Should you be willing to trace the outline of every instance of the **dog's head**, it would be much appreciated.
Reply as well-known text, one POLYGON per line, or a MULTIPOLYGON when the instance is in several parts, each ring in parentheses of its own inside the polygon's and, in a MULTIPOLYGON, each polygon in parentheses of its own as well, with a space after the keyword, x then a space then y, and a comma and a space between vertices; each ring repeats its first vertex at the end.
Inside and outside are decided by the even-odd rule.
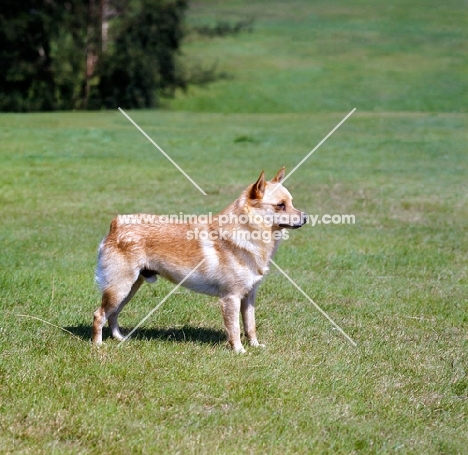
POLYGON ((303 212, 294 208, 292 203, 293 199, 290 193, 282 184, 285 173, 285 167, 282 167, 273 179, 269 181, 265 180, 264 172, 262 171, 257 181, 247 189, 248 200, 248 204, 254 219, 261 217, 274 228, 279 229, 285 228, 296 229, 304 225, 307 221, 307 215, 303 212))

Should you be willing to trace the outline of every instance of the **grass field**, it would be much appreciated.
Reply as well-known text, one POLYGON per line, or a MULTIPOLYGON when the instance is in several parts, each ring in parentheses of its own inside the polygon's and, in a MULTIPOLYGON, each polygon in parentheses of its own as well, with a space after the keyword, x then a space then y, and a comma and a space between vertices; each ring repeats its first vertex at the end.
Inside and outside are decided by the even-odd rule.
MULTIPOLYGON (((231 1, 228 8, 204 0, 192 5, 190 23, 211 23, 221 18, 255 17, 254 31, 229 38, 188 42, 184 51, 191 59, 209 64, 215 59, 230 78, 177 96, 163 111, 134 111, 129 114, 208 194, 199 193, 119 112, 0 115, 1 158, 0 191, 1 238, 0 311, 0 454, 189 453, 464 454, 468 445, 468 236, 468 189, 466 53, 466 12, 462 2, 364 2, 335 1, 325 2, 251 2, 231 1), (114 214, 134 212, 171 213, 205 213, 225 208, 264 168, 270 178, 284 164, 290 171, 354 106, 358 110, 286 182, 296 206, 310 214, 355 214, 356 225, 304 226, 281 245, 275 260, 358 344, 354 348, 274 267, 259 290, 257 312, 259 340, 268 348, 235 355, 227 349, 217 300, 180 289, 122 347, 107 336, 100 350, 90 345, 90 325, 100 298, 93 279, 97 247, 114 214), (72 333, 22 315, 38 317, 72 333)), ((155 286, 144 286, 120 317, 123 328, 130 331, 174 286, 162 281, 155 286)))

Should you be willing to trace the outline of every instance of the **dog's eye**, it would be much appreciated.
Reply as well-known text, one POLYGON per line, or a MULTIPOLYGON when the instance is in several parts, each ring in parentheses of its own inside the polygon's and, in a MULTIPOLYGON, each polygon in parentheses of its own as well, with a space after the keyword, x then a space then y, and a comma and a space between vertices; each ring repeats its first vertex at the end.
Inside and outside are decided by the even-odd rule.
POLYGON ((286 209, 286 205, 283 203, 278 204, 276 205, 277 209, 284 211, 286 209))

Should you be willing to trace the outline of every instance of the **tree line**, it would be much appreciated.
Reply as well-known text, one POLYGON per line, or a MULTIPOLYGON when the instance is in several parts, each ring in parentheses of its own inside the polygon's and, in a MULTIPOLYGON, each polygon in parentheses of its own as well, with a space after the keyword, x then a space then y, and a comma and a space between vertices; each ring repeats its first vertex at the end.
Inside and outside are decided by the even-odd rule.
POLYGON ((0 0, 0 111, 18 112, 81 109, 114 108, 118 106, 125 108, 146 108, 158 106, 162 96, 170 96, 178 88, 186 88, 188 81, 180 67, 180 46, 185 33, 184 16, 188 6, 188 0, 0 0))

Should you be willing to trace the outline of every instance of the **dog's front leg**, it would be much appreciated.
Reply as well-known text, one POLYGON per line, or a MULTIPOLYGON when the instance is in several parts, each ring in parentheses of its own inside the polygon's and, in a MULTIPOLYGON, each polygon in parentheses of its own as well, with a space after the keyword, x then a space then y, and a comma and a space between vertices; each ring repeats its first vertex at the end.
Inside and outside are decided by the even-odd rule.
POLYGON ((226 332, 227 332, 228 341, 233 350, 238 353, 242 353, 246 352, 241 342, 240 335, 240 325, 239 320, 241 301, 239 297, 235 296, 226 296, 221 298, 222 310, 226 332))
POLYGON ((245 334, 249 341, 250 346, 257 347, 264 347, 264 345, 259 343, 257 339, 256 333, 255 310, 255 302, 256 292, 257 286, 253 286, 255 287, 241 300, 241 310, 245 334))

